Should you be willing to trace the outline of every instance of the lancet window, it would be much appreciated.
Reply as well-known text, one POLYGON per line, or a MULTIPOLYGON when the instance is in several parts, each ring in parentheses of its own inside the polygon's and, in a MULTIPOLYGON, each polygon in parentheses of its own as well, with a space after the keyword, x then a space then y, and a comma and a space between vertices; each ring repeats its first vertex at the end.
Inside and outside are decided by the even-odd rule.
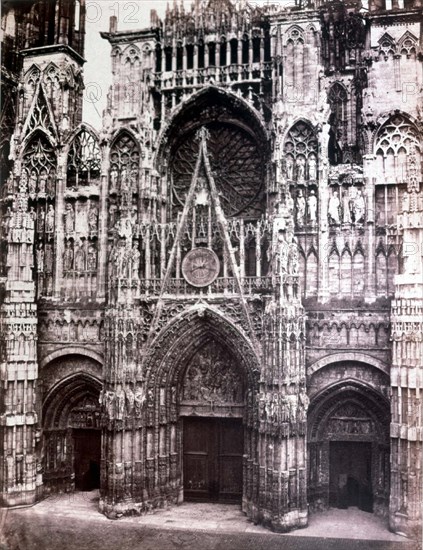
POLYGON ((331 88, 328 95, 329 103, 331 108, 330 123, 331 127, 330 131, 329 150, 329 159, 330 163, 335 165, 343 162, 343 151, 348 142, 348 96, 344 87, 340 83, 335 83, 331 88))
POLYGON ((77 134, 70 147, 67 162, 67 185, 70 187, 77 187, 81 185, 88 185, 98 183, 100 175, 101 161, 100 149, 97 141, 91 133, 85 130, 83 130, 77 134))
POLYGON ((110 158, 110 188, 111 192, 123 191, 131 189, 135 192, 137 190, 139 173, 140 154, 138 146, 130 135, 126 133, 122 133, 115 142, 112 147, 110 158))

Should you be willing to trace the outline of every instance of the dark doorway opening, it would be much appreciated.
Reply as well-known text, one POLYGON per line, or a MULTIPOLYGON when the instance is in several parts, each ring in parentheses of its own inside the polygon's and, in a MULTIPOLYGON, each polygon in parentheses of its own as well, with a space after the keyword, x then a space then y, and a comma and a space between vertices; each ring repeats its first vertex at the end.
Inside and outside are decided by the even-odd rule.
POLYGON ((100 487, 100 472, 101 450, 101 434, 100 430, 86 429, 73 429, 74 447, 74 460, 75 482, 75 488, 82 491, 91 491, 100 487))
POLYGON ((362 510, 368 512, 373 512, 373 501, 371 471, 371 460, 372 456, 371 443, 365 442, 338 441, 336 442, 330 442, 330 487, 329 502, 331 506, 340 508, 357 507, 362 510))
POLYGON ((184 500, 239 503, 242 497, 243 441, 243 427, 241 419, 184 418, 184 500))

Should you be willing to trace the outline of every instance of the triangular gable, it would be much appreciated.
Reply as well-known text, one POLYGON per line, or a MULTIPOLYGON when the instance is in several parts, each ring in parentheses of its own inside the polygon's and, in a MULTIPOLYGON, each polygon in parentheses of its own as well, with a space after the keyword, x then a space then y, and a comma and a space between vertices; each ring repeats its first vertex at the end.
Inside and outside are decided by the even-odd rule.
POLYGON ((29 135, 29 134, 38 129, 42 130, 49 136, 54 139, 57 137, 57 132, 53 112, 50 104, 48 100, 41 82, 39 82, 23 128, 23 136, 29 135))
POLYGON ((176 234, 163 279, 159 299, 151 325, 148 339, 150 344, 156 331, 163 307, 163 297, 167 293, 172 273, 177 261, 178 250, 188 229, 190 214, 197 205, 208 205, 211 209, 214 220, 219 227, 228 260, 228 267, 234 277, 244 318, 249 329, 250 337, 254 340, 254 331, 243 290, 238 266, 228 230, 225 216, 220 202, 219 195, 211 170, 207 148, 208 130, 203 126, 197 133, 199 145, 199 151, 190 187, 186 196, 183 211, 177 223, 176 234))

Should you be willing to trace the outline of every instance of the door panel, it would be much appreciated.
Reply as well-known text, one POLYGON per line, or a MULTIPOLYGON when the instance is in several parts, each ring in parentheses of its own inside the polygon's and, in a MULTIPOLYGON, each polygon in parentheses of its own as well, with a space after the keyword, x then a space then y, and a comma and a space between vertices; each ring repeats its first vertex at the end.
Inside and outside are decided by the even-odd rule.
POLYGON ((243 443, 243 429, 241 419, 235 419, 185 418, 184 423, 184 495, 186 500, 231 501, 240 501, 242 496, 242 465, 243 443))
POLYGON ((75 487, 82 491, 90 491, 100 487, 100 472, 101 450, 101 433, 99 430, 77 429, 73 429, 74 445, 74 458, 75 480, 75 487))

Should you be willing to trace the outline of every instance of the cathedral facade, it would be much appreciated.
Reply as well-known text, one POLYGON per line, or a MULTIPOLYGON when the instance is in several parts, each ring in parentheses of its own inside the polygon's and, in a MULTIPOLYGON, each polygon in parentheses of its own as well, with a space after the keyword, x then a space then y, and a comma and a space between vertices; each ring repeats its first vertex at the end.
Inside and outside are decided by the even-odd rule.
POLYGON ((392 531, 415 535, 421 523, 422 481, 423 288, 422 103, 422 9, 420 0, 370 0, 366 7, 359 1, 314 1, 256 7, 244 1, 196 0, 192 8, 175 3, 162 20, 152 10, 149 28, 121 32, 113 16, 103 38, 110 46, 113 81, 99 132, 82 121, 85 0, 10 1, 3 12, 1 187, 1 330, 0 491, 2 506, 31 504, 52 492, 100 488, 100 512, 114 518, 192 500, 240 502, 247 517, 279 532, 307 526, 309 512, 354 506, 387 518, 392 531))

